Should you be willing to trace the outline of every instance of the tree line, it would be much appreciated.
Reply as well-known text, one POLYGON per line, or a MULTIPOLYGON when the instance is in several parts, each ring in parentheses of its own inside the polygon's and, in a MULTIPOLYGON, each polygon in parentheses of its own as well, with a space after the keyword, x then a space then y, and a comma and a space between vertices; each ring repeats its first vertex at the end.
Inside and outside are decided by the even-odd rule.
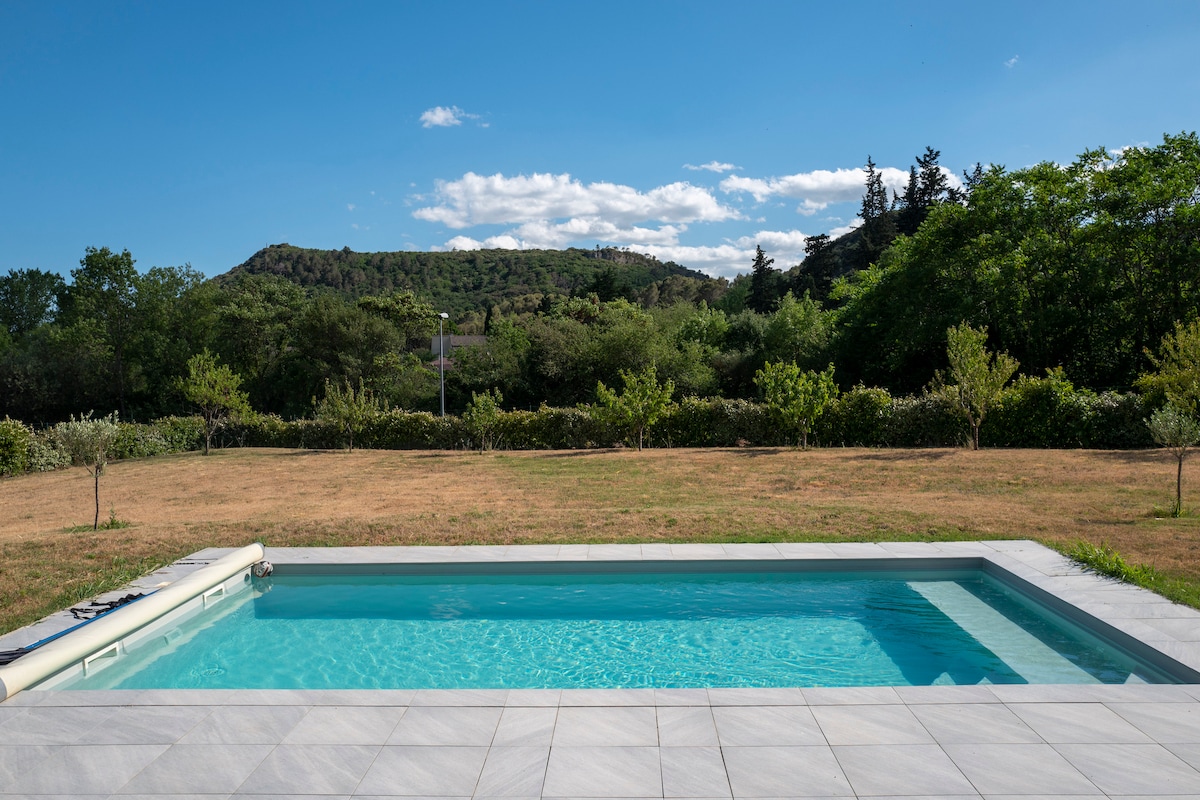
MULTIPOLYGON (((794 364, 801 371, 825 371, 843 391, 860 384, 905 396, 932 390, 935 376, 948 368, 947 331, 960 325, 987 332, 987 347, 1010 355, 1030 379, 1054 374, 1082 390, 1130 390, 1149 372, 1164 336, 1197 319, 1200 300, 1200 142, 1195 133, 1164 137, 1162 144, 1114 153, 1090 149, 1069 165, 1046 163, 1012 171, 993 165, 964 176, 962 189, 952 187, 932 147, 917 159, 904 192, 888 197, 869 159, 859 229, 837 241, 814 236, 802 263, 780 271, 760 247, 748 273, 727 284, 614 253, 586 258, 594 268, 524 306, 506 305, 484 292, 451 318, 451 331, 487 332, 487 344, 458 349, 446 378, 447 407, 457 413, 485 392, 511 410, 593 403, 599 389, 652 367, 678 398, 759 398, 765 384, 755 378, 770 364, 794 364)), ((429 366, 438 310, 431 297, 397 285, 355 283, 354 291, 297 283, 295 271, 283 278, 286 246, 276 246, 267 262, 208 281, 188 266, 138 270, 130 252, 90 247, 68 279, 42 270, 14 270, 0 277, 0 414, 45 426, 90 411, 136 421, 195 411, 179 386, 193 356, 206 352, 238 378, 253 410, 289 418, 310 417, 330 386, 368 389, 387 408, 434 411, 438 406, 438 374, 429 366)), ((501 251, 450 254, 455 264, 480 263, 482 272, 456 271, 453 278, 465 287, 475 273, 502 284, 500 265, 520 260, 501 251)), ((409 256, 430 274, 434 262, 409 256)))

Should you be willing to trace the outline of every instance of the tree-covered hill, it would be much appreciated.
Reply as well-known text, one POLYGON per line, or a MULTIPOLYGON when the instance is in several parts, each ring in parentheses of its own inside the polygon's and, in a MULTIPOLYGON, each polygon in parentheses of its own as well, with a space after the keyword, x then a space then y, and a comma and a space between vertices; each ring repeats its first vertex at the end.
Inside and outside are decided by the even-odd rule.
POLYGON ((353 297, 408 289, 458 320, 493 309, 506 314, 532 312, 544 305, 545 298, 596 291, 605 299, 604 295, 637 297, 650 286, 672 277, 701 284, 713 281, 704 274, 669 262, 663 263, 649 256, 612 248, 552 250, 483 250, 440 252, 393 252, 359 253, 346 248, 339 250, 307 249, 281 243, 262 249, 220 279, 227 282, 242 273, 275 275, 307 288, 326 287, 353 297))

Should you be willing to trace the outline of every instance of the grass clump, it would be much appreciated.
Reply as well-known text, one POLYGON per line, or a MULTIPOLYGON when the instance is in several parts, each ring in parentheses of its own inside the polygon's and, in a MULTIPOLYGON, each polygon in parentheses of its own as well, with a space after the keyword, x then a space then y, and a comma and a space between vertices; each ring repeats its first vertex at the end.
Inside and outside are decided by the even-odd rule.
POLYGON ((1064 550, 1064 554, 1091 571, 1153 591, 1174 602, 1200 607, 1200 588, 1195 583, 1163 573, 1151 565, 1130 563, 1105 542, 1098 545, 1080 540, 1064 550))

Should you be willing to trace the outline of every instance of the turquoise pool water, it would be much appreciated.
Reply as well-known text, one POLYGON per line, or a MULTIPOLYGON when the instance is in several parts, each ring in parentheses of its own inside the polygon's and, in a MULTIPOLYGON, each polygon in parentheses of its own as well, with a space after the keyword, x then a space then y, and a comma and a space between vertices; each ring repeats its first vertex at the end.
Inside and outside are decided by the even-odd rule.
POLYGON ((741 574, 637 574, 460 576, 276 577, 255 589, 237 593, 98 670, 59 688, 306 688, 310 689, 483 688, 797 687, 1006 683, 1085 683, 1164 682, 1169 678, 980 572, 914 574, 780 572, 741 574))

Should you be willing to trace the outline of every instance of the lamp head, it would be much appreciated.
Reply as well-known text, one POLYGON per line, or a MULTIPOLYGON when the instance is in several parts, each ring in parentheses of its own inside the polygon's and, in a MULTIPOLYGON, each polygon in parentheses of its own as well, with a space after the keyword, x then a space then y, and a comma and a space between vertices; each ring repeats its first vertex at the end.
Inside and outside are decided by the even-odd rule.
POLYGON ((437 315, 442 319, 448 319, 449 314, 445 312, 441 312, 437 315))

